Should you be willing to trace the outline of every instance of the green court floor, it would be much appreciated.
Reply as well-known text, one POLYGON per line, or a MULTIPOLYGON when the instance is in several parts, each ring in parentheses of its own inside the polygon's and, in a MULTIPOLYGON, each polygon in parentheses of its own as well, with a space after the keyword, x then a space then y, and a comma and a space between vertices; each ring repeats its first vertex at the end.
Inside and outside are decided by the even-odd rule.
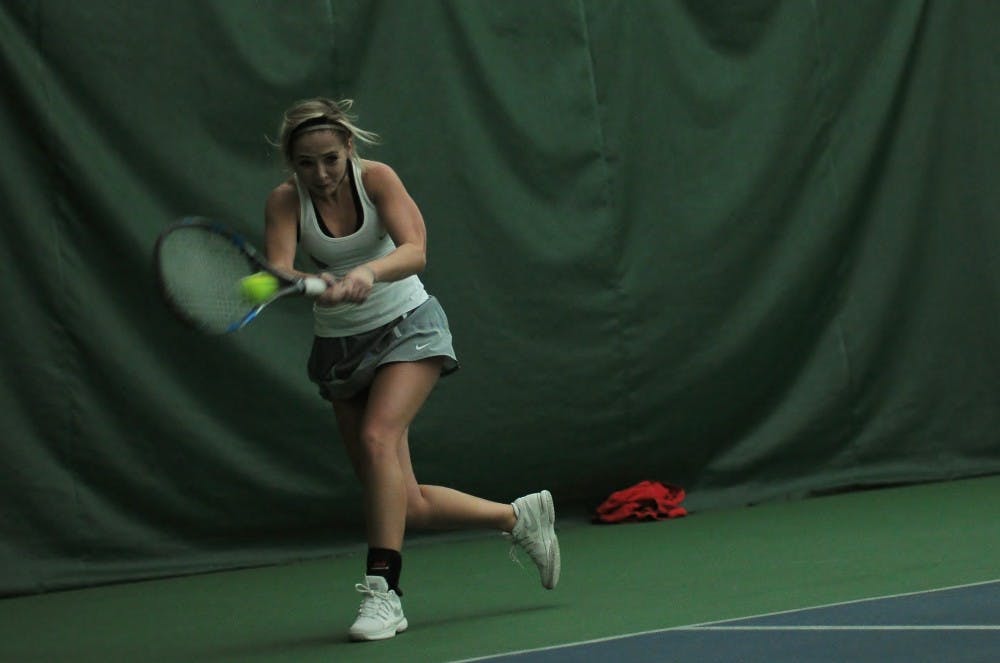
POLYGON ((356 554, 286 565, 0 600, 0 662, 231 661, 445 661, 870 597, 992 580, 1000 575, 1000 476, 960 481, 858 492, 801 501, 695 514, 683 519, 653 523, 599 526, 569 520, 559 523, 564 565, 561 584, 555 591, 542 590, 530 561, 522 569, 507 558, 508 546, 502 536, 448 536, 422 540, 405 551, 403 589, 410 630, 392 640, 376 643, 348 643, 345 635, 360 600, 352 585, 360 579, 361 557, 356 554))

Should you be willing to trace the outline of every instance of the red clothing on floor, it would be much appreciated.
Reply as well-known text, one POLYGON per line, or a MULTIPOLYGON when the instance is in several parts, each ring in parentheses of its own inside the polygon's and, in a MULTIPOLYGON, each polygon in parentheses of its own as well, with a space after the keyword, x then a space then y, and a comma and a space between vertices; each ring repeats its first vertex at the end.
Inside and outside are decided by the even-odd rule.
POLYGON ((630 487, 613 493, 598 507, 593 522, 604 523, 615 523, 629 521, 659 520, 687 516, 687 510, 681 505, 686 493, 681 487, 667 485, 653 481, 643 481, 630 487))

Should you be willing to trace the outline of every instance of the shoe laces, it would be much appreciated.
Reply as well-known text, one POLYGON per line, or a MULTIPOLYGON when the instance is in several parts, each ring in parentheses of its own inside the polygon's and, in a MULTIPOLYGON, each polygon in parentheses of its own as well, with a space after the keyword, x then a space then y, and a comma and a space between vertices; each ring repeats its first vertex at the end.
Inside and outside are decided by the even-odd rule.
MULTIPOLYGON (((508 553, 510 559, 520 567, 525 568, 523 564, 517 554, 517 550, 519 546, 518 542, 516 540, 512 540, 508 553)), ((504 536, 507 537, 514 538, 509 534, 504 532, 504 536)))
POLYGON ((518 534, 513 533, 509 534, 512 540, 512 547, 520 547, 533 558, 540 556, 544 556, 544 546, 536 532, 525 532, 523 531, 518 534))
POLYGON ((522 533, 520 537, 510 533, 504 533, 504 536, 511 539, 511 544, 508 553, 510 560, 523 569, 526 568, 517 553, 519 548, 529 555, 532 561, 536 566, 541 567, 544 563, 545 555, 543 547, 540 542, 533 537, 522 533))
POLYGON ((359 608, 359 616, 385 619, 391 616, 392 610, 389 593, 377 591, 361 583, 357 583, 354 588, 360 593, 365 595, 359 608))

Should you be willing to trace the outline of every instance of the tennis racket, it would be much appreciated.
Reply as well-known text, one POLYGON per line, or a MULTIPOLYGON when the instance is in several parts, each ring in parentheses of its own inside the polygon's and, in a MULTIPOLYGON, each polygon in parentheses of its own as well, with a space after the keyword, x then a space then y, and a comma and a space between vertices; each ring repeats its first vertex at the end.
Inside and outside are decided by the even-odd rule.
POLYGON ((169 226, 159 236, 154 247, 154 265, 158 287, 170 310, 182 321, 199 331, 210 334, 226 334, 236 332, 254 321, 268 305, 282 298, 295 295, 316 296, 326 291, 327 283, 318 277, 295 278, 277 271, 242 236, 219 223, 201 217, 187 217, 169 226), (277 279, 278 286, 275 292, 262 301, 250 301, 242 294, 240 285, 243 279, 260 272, 268 273, 277 279))

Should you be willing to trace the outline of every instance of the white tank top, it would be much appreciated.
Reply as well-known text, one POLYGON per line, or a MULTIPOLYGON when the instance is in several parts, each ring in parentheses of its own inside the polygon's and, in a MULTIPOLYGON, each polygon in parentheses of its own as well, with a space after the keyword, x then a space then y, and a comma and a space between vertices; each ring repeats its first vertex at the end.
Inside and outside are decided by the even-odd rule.
MULTIPOLYGON (((360 163, 350 160, 350 183, 360 204, 360 227, 352 234, 342 237, 332 237, 321 229, 308 188, 295 180, 300 202, 299 220, 300 248, 324 270, 340 278, 355 267, 384 256, 395 250, 396 246, 382 223, 376 207, 369 198, 362 182, 360 163)), ((355 335, 381 326, 426 301, 428 296, 418 276, 412 275, 399 281, 375 283, 367 299, 360 303, 345 302, 330 306, 314 305, 314 333, 321 337, 337 337, 355 335)))

